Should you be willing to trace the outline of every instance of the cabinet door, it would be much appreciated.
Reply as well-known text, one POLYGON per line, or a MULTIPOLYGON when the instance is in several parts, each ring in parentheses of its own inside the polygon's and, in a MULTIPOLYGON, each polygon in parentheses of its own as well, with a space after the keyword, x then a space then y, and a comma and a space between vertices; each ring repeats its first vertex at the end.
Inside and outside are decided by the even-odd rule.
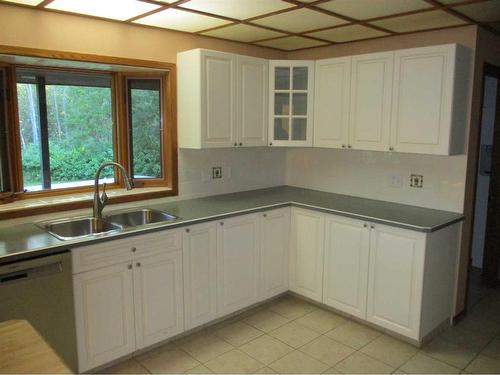
POLYGON ((201 51, 201 58, 202 60, 201 65, 202 73, 201 77, 202 93, 202 147, 206 148, 215 147, 233 147, 237 139, 235 125, 236 114, 235 63, 235 59, 234 55, 212 51, 201 51))
POLYGON ((451 133, 455 59, 456 45, 438 46, 395 51, 395 75, 393 88, 394 92, 392 111, 391 143, 395 151, 434 154, 449 155, 449 150, 451 133))
POLYGON ((366 319, 366 306, 368 271, 369 243, 370 231, 366 223, 338 216, 329 215, 326 217, 325 242, 324 281, 323 302, 328 305, 355 316, 366 319))
POLYGON ((258 297, 259 255, 260 240, 259 235, 259 218, 257 214, 251 214, 220 221, 217 227, 217 274, 218 312, 220 316, 225 315, 248 306, 257 301, 258 297))
POLYGON ((208 322, 217 317, 216 290, 216 258, 217 254, 216 239, 216 222, 211 222, 192 226, 186 229, 183 235, 183 252, 184 304, 185 326, 187 330, 208 322))
POLYGON ((324 214, 314 211, 292 208, 291 240, 290 265, 290 289, 295 292, 304 296, 320 302, 322 301, 323 271, 324 235, 324 214))
POLYGON ((80 372, 86 371, 135 351, 134 311, 133 300, 133 272, 130 264, 125 263, 78 274, 73 277, 77 336, 78 358, 80 372))
POLYGON ((351 58, 347 57, 316 61, 315 71, 315 92, 314 133, 314 147, 343 148, 347 147, 348 142, 349 120, 350 83, 351 75, 351 58))
POLYGON ((309 61, 271 60, 269 67, 270 71, 269 88, 270 96, 269 100, 270 104, 269 109, 269 144, 273 146, 312 146, 313 105, 314 83, 314 61, 309 61))
POLYGON ((370 244, 369 278, 367 320, 388 329, 414 339, 419 339, 420 320, 425 244, 425 234, 383 225, 374 225, 371 231, 370 244))
POLYGON ((238 145, 243 147, 250 146, 263 146, 267 145, 267 125, 268 119, 267 115, 268 103, 268 60, 254 58, 243 56, 237 56, 238 92, 238 145))
POLYGON ((183 331, 183 311, 182 250, 178 250, 140 259, 134 263, 134 296, 136 327, 136 340, 138 349, 146 347, 175 335, 183 331))
POLYGON ((394 52, 386 52, 352 57, 352 70, 350 116, 350 147, 357 149, 383 151, 389 151, 391 102, 393 74, 393 68, 394 52))
POLYGON ((288 265, 290 217, 290 208, 284 208, 282 209, 274 210, 263 213, 261 217, 261 244, 260 269, 261 291, 261 299, 266 299, 284 292, 288 290, 288 279, 289 269, 288 265))

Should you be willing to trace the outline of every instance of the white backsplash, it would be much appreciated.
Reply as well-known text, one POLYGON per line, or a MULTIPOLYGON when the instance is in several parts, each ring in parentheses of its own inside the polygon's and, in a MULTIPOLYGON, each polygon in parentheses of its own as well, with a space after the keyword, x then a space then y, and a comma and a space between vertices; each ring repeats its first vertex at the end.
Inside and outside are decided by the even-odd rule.
POLYGON ((456 212, 463 212, 463 207, 466 165, 466 155, 450 156, 438 156, 381 152, 308 148, 291 148, 287 150, 286 171, 286 184, 289 185, 342 194, 350 195, 456 212), (410 174, 423 175, 423 188, 416 188, 410 187, 410 174), (393 176, 400 179, 401 187, 395 187, 391 185, 393 176))

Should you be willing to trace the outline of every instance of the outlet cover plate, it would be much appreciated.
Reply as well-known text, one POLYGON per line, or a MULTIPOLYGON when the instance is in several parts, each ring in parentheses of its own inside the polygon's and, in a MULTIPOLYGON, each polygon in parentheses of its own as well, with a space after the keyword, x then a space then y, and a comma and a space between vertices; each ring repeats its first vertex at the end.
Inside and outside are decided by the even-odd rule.
POLYGON ((423 175, 413 174, 411 174, 410 177, 410 186, 416 188, 423 188, 423 175))

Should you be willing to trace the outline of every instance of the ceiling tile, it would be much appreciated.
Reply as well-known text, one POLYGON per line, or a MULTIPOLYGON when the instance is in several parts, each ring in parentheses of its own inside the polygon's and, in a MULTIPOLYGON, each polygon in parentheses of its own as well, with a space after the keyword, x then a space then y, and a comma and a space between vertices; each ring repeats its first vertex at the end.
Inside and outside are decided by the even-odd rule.
POLYGON ((216 18, 202 15, 191 12, 174 9, 166 9, 146 17, 135 20, 134 23, 160 27, 170 29, 188 32, 195 32, 219 26, 230 23, 230 22, 216 18))
POLYGON ((320 46, 328 44, 323 42, 301 37, 295 36, 288 37, 282 38, 266 41, 256 43, 256 44, 264 46, 286 50, 292 50, 304 48, 320 46))
POLYGON ((366 19, 379 17, 432 7, 431 5, 423 0, 341 0, 334 0, 329 2, 316 5, 319 7, 342 15, 357 19, 366 19))
POLYGON ((158 8, 161 6, 136 0, 87 0, 83 1, 79 0, 55 0, 47 5, 46 8, 93 16, 119 20, 125 20, 158 8))
POLYGON ((248 25, 240 24, 236 24, 217 29, 202 33, 204 35, 227 39, 239 41, 244 42, 248 42, 277 37, 284 36, 285 34, 272 31, 258 27, 248 25))
POLYGON ((491 0, 493 1, 480 2, 478 3, 455 7, 454 10, 455 10, 471 18, 476 21, 483 22, 492 22, 500 20, 500 0, 491 0))
POLYGON ((335 42, 344 42, 363 39, 367 39, 381 36, 390 35, 390 34, 371 28, 360 25, 348 25, 326 30, 306 34, 311 36, 335 42))
POLYGON ((35 6, 41 3, 44 0, 6 0, 4 1, 9 2, 19 4, 35 6))
POLYGON ((405 16, 397 17, 371 22, 373 24, 377 26, 397 32, 409 32, 421 30, 445 27, 456 26, 467 23, 466 22, 457 17, 440 10, 436 10, 425 12, 405 16))
POLYGON ((292 7, 293 5, 280 0, 209 0, 191 0, 186 3, 180 5, 181 7, 224 16, 237 19, 245 19, 292 7))
POLYGON ((300 32, 342 24, 347 22, 339 18, 330 16, 322 13, 307 9, 299 9, 251 21, 253 23, 275 28, 291 32, 300 32))

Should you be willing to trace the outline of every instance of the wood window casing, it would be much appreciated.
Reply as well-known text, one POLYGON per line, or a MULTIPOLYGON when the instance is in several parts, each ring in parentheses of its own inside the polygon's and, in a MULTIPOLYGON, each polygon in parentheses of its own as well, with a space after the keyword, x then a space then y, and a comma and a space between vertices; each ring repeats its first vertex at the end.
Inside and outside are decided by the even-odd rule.
MULTIPOLYGON (((140 60, 46 50, 5 46, 0 46, 0 54, 28 57, 62 60, 62 67, 36 66, 36 68, 46 70, 51 69, 69 71, 111 73, 113 77, 111 90, 112 94, 113 134, 114 160, 124 165, 129 172, 129 157, 128 126, 125 91, 125 81, 127 77, 141 77, 148 76, 161 77, 162 83, 161 97, 162 145, 162 179, 137 180, 135 188, 152 187, 165 188, 131 195, 110 197, 108 202, 115 203, 178 195, 177 158, 176 106, 176 73, 175 64, 152 61, 140 60), (81 66, 81 63, 102 64, 105 69, 101 70, 95 69, 71 68, 72 61, 81 66), (131 70, 127 71, 128 66, 131 70)), ((16 90, 16 67, 33 67, 33 66, 18 64, 2 64, 7 71, 8 113, 8 164, 10 176, 10 192, 0 193, 0 204, 11 202, 15 200, 30 199, 88 192, 93 191, 93 186, 27 192, 23 192, 23 184, 19 119, 16 90)), ((15 211, 0 211, 0 219, 31 215, 93 206, 92 201, 79 201, 64 203, 15 211)), ((109 190, 124 187, 121 177, 117 175, 116 183, 108 185, 109 190)))

